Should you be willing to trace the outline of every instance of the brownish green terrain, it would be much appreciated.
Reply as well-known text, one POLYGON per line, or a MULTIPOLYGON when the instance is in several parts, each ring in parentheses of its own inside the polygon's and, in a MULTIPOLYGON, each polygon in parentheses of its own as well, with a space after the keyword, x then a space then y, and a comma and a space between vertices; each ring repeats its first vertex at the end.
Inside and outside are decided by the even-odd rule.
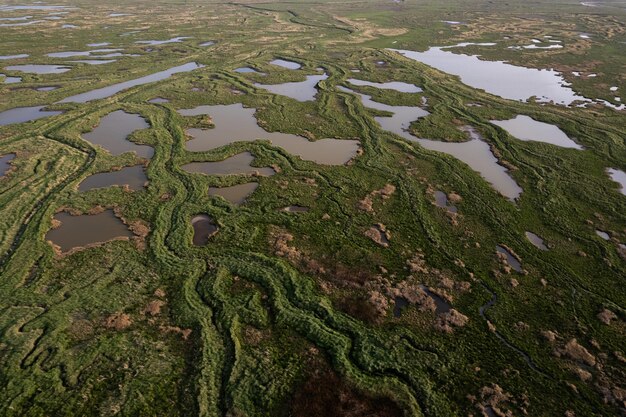
POLYGON ((0 241, 0 416, 351 416, 625 416, 626 407, 626 111, 620 95, 626 88, 626 4, 619 1, 323 1, 66 1, 34 3, 10 1, 0 6, 0 241))

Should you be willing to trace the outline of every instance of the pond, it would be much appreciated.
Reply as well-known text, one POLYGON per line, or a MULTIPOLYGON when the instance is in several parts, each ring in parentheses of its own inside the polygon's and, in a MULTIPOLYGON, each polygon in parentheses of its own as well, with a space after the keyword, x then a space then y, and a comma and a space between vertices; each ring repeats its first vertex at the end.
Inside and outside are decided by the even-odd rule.
POLYGON ((538 141, 555 145, 566 148, 581 149, 583 148, 571 139, 561 130, 557 126, 550 124, 534 120, 528 116, 523 115, 519 115, 514 118, 509 120, 491 120, 491 123, 500 127, 516 138, 525 141, 538 141))
POLYGON ((92 215, 83 215, 73 216, 65 212, 58 213, 53 217, 61 225, 50 230, 46 235, 46 240, 52 241, 56 245, 60 247, 62 252, 67 252, 72 249, 119 239, 128 239, 134 235, 121 220, 115 216, 113 210, 109 209, 98 214, 92 215))
POLYGON ((136 144, 127 140, 127 137, 137 130, 142 130, 151 127, 140 115, 127 113, 122 110, 118 110, 107 115, 101 119, 99 124, 93 131, 83 134, 83 138, 95 145, 98 145, 110 152, 113 155, 119 155, 133 150, 139 157, 146 158, 151 158, 154 152, 152 147, 145 145, 136 144))
POLYGON ((280 59, 277 59, 270 61, 270 64, 282 67, 287 69, 296 70, 301 68, 301 64, 291 61, 280 59))
POLYGON ((193 246, 205 246, 208 242, 210 237, 214 235, 218 232, 218 228, 211 217, 205 214, 200 214, 192 217, 191 222, 194 232, 193 239, 193 246))
POLYGON ((391 117, 378 116, 374 118, 383 129, 396 134, 408 140, 416 142, 428 149, 449 154, 464 162, 480 174, 502 194, 512 200, 516 199, 521 194, 522 190, 504 167, 499 164, 497 159, 493 154, 489 146, 472 127, 464 128, 470 134, 471 140, 466 142, 446 142, 424 139, 419 139, 412 135, 408 130, 411 123, 421 117, 428 116, 428 112, 418 107, 404 106, 393 106, 372 101, 371 96, 355 92, 345 87, 339 86, 340 91, 352 93, 360 96, 363 106, 392 113, 391 117))
POLYGON ((496 248, 497 252, 505 255, 506 257, 507 262, 510 267, 517 272, 522 272, 522 269, 521 264, 519 261, 513 254, 503 247, 497 244, 496 248))
POLYGON ((546 251, 548 250, 548 248, 545 244, 543 239, 537 235, 531 232, 527 231, 525 233, 526 238, 536 247, 541 250, 546 251))
POLYGON ((182 166, 182 169, 191 173, 202 173, 208 175, 247 175, 270 176, 275 174, 274 168, 266 167, 252 167, 251 164, 254 160, 254 156, 249 152, 244 152, 221 161, 209 162, 194 162, 182 166))
POLYGON ((357 86, 367 86, 374 87, 380 89, 385 89, 394 90, 399 92, 410 93, 418 93, 424 91, 419 87, 408 83, 395 81, 382 83, 368 81, 351 78, 347 80, 350 84, 357 86))
POLYGON ((590 100, 575 93, 566 82, 560 73, 552 70, 528 68, 514 65, 501 61, 492 61, 482 60, 476 55, 455 54, 444 47, 432 47, 424 52, 391 49, 394 51, 410 59, 426 64, 449 74, 460 76, 462 82, 470 86, 507 99, 525 101, 534 96, 541 102, 547 102, 552 101, 557 104, 568 105, 577 100, 586 101, 590 100))
POLYGON ((303 159, 313 161, 320 164, 335 165, 344 164, 356 156, 360 141, 354 140, 322 139, 311 141, 301 136, 276 132, 268 132, 259 126, 255 117, 256 108, 245 108, 241 103, 227 105, 201 106, 192 109, 185 109, 178 111, 182 116, 210 115, 215 127, 210 129, 200 129, 196 128, 188 129, 187 133, 194 138, 186 143, 186 148, 190 151, 206 151, 241 141, 269 140, 273 146, 281 147, 290 153, 299 156, 303 159))
POLYGON ((612 180, 620 184, 621 187, 620 192, 625 195, 626 195, 626 172, 620 170, 618 169, 610 168, 607 170, 612 180))
POLYGON ((451 155, 465 163, 478 173, 498 191, 503 195, 511 200, 517 199, 522 194, 522 189, 510 175, 505 167, 499 164, 497 159, 492 152, 489 146, 474 129, 470 128, 466 130, 471 134, 471 140, 464 142, 445 142, 423 139, 411 139, 427 149, 445 153, 451 155))
POLYGON ((427 295, 432 298, 435 303, 435 313, 439 314, 440 313, 445 313, 449 311, 451 307, 443 298, 424 285, 420 284, 419 286, 425 293, 427 295))
POLYGON ((394 300, 394 305, 393 314, 396 318, 401 316, 403 310, 409 306, 410 304, 409 302, 406 298, 402 297, 395 297, 394 300))
POLYGON ((26 64, 24 65, 17 65, 5 67, 5 69, 13 71, 18 71, 28 73, 41 74, 58 74, 67 72, 71 70, 71 67, 64 66, 60 65, 44 65, 26 64))
POLYGON ((126 167, 116 171, 94 174, 88 177, 79 184, 78 190, 82 192, 94 189, 115 186, 128 186, 130 190, 136 191, 144 188, 148 181, 143 165, 135 165, 137 166, 126 167))
POLYGON ((249 67, 239 67, 234 70, 234 72, 241 73, 253 73, 261 75, 265 75, 267 74, 258 71, 253 68, 249 67))
POLYGON ((156 97, 156 98, 151 99, 147 102, 155 104, 161 104, 168 103, 171 101, 168 99, 160 97, 156 97))
POLYGON ((11 167, 11 166, 10 162, 14 159, 16 155, 11 153, 12 154, 0 155, 0 178, 4 177, 11 167))
POLYGON ((44 111, 45 106, 35 106, 33 107, 20 107, 0 112, 0 126, 16 123, 19 123, 36 120, 50 116, 58 115, 62 113, 61 111, 44 111))
POLYGON ((429 115, 429 112, 418 107, 406 106, 393 106, 377 102, 371 99, 371 96, 356 92, 348 88, 342 86, 338 86, 338 90, 354 94, 360 97, 363 105, 365 107, 392 113, 391 117, 383 116, 378 116, 374 118, 382 129, 389 131, 409 140, 415 140, 416 138, 408 132, 411 123, 422 117, 429 115))
POLYGON ((205 66, 194 62, 185 64, 135 79, 119 83, 106 87, 101 88, 72 96, 61 100, 60 103, 74 102, 81 103, 99 99, 107 98, 124 90, 137 86, 160 81, 168 78, 175 74, 180 73, 189 72, 203 67, 205 66))
POLYGON ((181 36, 183 37, 177 37, 165 40, 149 40, 137 41, 134 43, 153 46, 174 43, 179 43, 187 39, 191 39, 191 37, 181 36))
POLYGON ((48 57, 57 58, 82 57, 89 57, 94 55, 92 54, 98 54, 98 55, 111 53, 115 52, 122 51, 122 49, 116 49, 108 48, 106 49, 98 49, 87 51, 68 51, 49 53, 47 55, 48 57))
POLYGON ((97 60, 93 59, 95 60, 81 60, 69 61, 70 63, 74 63, 92 65, 99 65, 112 63, 118 61, 116 60, 97 60))
POLYGON ((14 84, 22 82, 22 78, 20 77, 8 76, 4 74, 0 74, 0 77, 4 77, 4 79, 3 83, 6 84, 14 84))
POLYGON ((16 55, 0 55, 0 60, 7 60, 20 59, 29 57, 29 55, 27 54, 20 54, 16 55))
POLYGON ((444 208, 449 211, 453 213, 455 213, 459 210, 453 205, 449 205, 448 202, 448 198, 446 194, 443 192, 438 190, 434 192, 435 199, 435 203, 437 207, 444 208))
POLYGON ((595 231, 596 235, 606 241, 610 240, 610 236, 607 232, 597 229, 595 231))
POLYGON ((259 184, 256 182, 251 182, 232 186, 224 187, 210 187, 208 192, 209 196, 219 196, 223 198, 227 201, 235 205, 239 205, 243 204, 250 195, 258 188, 259 184))
POLYGON ((319 82, 328 78, 328 74, 324 74, 320 75, 307 75, 305 81, 297 82, 290 82, 279 84, 268 84, 254 83, 255 87, 267 90, 274 94, 288 97, 301 102, 310 101, 314 101, 317 93, 316 87, 319 82))

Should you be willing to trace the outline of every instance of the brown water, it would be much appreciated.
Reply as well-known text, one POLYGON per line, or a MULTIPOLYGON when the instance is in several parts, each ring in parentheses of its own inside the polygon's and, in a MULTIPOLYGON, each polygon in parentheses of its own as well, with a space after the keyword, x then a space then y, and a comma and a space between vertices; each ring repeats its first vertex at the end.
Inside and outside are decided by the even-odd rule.
POLYGON ((154 151, 152 147, 136 144, 127 140, 127 137, 135 131, 149 128, 150 126, 142 117, 136 114, 125 113, 122 109, 109 114, 102 118, 99 125, 92 131, 83 135, 84 139, 107 150, 113 155, 119 155, 133 150, 139 157, 148 158, 152 157, 154 151))
POLYGON ((548 248, 545 244, 543 239, 537 235, 531 232, 527 231, 525 233, 526 238, 533 244, 533 245, 541 250, 546 251, 548 250, 548 248))
POLYGON ((11 153, 12 154, 2 155, 0 157, 0 178, 6 175, 7 171, 11 168, 10 162, 14 159, 16 155, 11 153))
POLYGON ((207 244, 210 237, 217 233, 218 228, 211 217, 205 214, 200 214, 195 216, 191 219, 191 223, 194 230, 193 245, 198 246, 204 246, 207 244))
POLYGON ((492 123, 502 128, 514 137, 524 141, 538 141, 555 145, 566 148, 581 149, 583 148, 571 139, 561 130, 556 126, 546 123, 537 121, 525 115, 519 115, 511 120, 491 120, 492 123))
POLYGON ((142 165, 136 165, 138 166, 127 167, 117 171, 95 174, 88 177, 79 184, 79 191, 87 191, 92 189, 109 187, 112 186, 123 186, 127 185, 130 189, 135 191, 144 188, 148 180, 142 165))
POLYGON ((121 238, 131 238, 133 235, 119 218, 115 216, 112 210, 109 209, 95 215, 85 215, 73 216, 68 213, 63 212, 55 215, 54 218, 62 223, 58 228, 50 230, 46 235, 46 240, 52 241, 56 245, 60 246, 62 252, 66 252, 74 248, 82 247, 96 243, 105 242, 121 238))
POLYGON ((179 110, 180 114, 185 116, 210 115, 216 127, 209 129, 190 129, 186 131, 194 138, 186 143, 186 148, 191 151, 206 151, 240 141, 268 140, 275 146, 281 147, 290 153, 299 156, 303 159, 326 165, 343 165, 355 156, 359 147, 359 141, 353 140, 323 139, 312 141, 300 136, 278 132, 267 132, 257 124, 254 108, 244 108, 241 103, 229 105, 201 106, 193 109, 179 110))
POLYGON ((497 251, 505 255, 508 263, 515 271, 520 272, 522 271, 521 263, 507 250, 501 246, 497 245, 496 248, 497 251))
POLYGON ((276 173, 271 167, 251 167, 254 157, 250 152, 244 152, 221 161, 213 162, 194 162, 181 166, 185 171, 193 173, 202 173, 208 175, 238 175, 245 174, 249 175, 270 176, 276 173))
POLYGON ((268 84, 254 83, 255 87, 262 88, 269 91, 274 94, 288 97, 301 102, 310 101, 314 101, 317 93, 317 85, 319 82, 328 78, 328 74, 323 74, 321 75, 307 75, 305 81, 297 82, 290 82, 279 84, 268 84))
POLYGON ((243 204, 250 195, 258 188, 259 184, 256 182, 253 182, 226 187, 210 187, 208 192, 210 196, 219 196, 223 198, 231 203, 235 205, 239 205, 243 204))

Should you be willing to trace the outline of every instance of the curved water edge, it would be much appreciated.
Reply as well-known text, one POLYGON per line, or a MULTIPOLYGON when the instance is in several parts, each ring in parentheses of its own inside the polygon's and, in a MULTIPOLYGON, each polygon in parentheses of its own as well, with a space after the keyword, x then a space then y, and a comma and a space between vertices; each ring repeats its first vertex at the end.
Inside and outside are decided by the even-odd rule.
POLYGON ((256 109, 243 107, 241 103, 227 105, 205 105, 190 109, 182 109, 178 112, 184 116, 210 115, 215 127, 208 129, 191 128, 186 131, 193 138, 186 143, 186 149, 193 152, 206 151, 242 141, 269 140, 273 146, 281 147, 291 154, 299 156, 303 159, 326 165, 341 165, 346 163, 356 156, 360 144, 359 140, 322 139, 311 141, 304 137, 292 134, 277 132, 268 132, 258 125, 255 115, 256 109))
POLYGON ((185 64, 135 79, 119 83, 87 92, 68 97, 60 101, 59 103, 66 103, 70 102, 83 103, 99 99, 107 98, 124 90, 137 86, 164 80, 176 74, 180 73, 189 72, 204 67, 204 65, 193 62, 185 64))
POLYGON ((501 165, 491 150, 489 145, 473 127, 467 126, 463 129, 470 135, 471 140, 464 142, 446 142, 417 138, 410 133, 409 128, 411 123, 421 117, 428 116, 428 112, 418 107, 404 106, 393 106, 373 101, 369 95, 356 92, 343 86, 338 86, 339 91, 355 94, 361 98, 363 106, 392 113, 391 117, 378 116, 373 118, 378 122, 382 129, 392 132, 410 141, 418 143, 427 149, 449 154, 470 166, 473 170, 477 172, 498 191, 503 195, 513 201, 519 197, 523 190, 509 174, 507 169, 501 165))
POLYGON ((514 270, 520 274, 523 270, 521 264, 521 263, 517 257, 512 254, 509 250, 502 246, 498 245, 496 245, 496 251, 501 254, 502 254, 507 257, 506 258, 508 265, 514 270))
POLYGON ((210 187, 208 191, 208 196, 218 196, 223 198, 227 201, 234 205, 240 205, 244 203, 250 195, 252 195, 259 185, 258 181, 249 183, 239 184, 238 185, 223 187, 210 187))
POLYGON ((11 161, 17 156, 13 153, 8 153, 10 154, 0 155, 0 178, 4 177, 10 169, 11 167, 11 161))
MULTIPOLYGON (((69 102, 83 103, 99 99, 107 98, 124 90, 137 86, 164 80, 175 74, 196 70, 205 66, 194 62, 189 63, 152 74, 132 80, 127 81, 68 97, 57 103, 71 103, 69 102)), ((61 112, 40 112, 46 106, 32 106, 34 107, 16 108, 0 112, 0 125, 4 125, 31 121, 46 117, 60 114, 61 112), (25 113, 25 109, 30 110, 25 113)))
POLYGON ((129 190, 136 191, 141 190, 146 186, 148 179, 143 165, 135 165, 137 166, 125 167, 117 171, 98 173, 89 176, 80 183, 78 189, 81 192, 88 191, 93 189, 104 188, 115 186, 127 186, 129 190))
MULTIPOLYGON (((480 55, 457 54, 447 50, 454 47, 471 45, 484 46, 494 45, 489 43, 467 43, 444 47, 432 47, 423 52, 395 49, 388 49, 408 58, 425 64, 452 75, 459 76, 462 82, 471 87, 484 90, 488 93, 507 99, 519 101, 528 101, 531 97, 535 97, 536 101, 545 103, 552 102, 556 104, 567 106, 577 102, 584 103, 590 103, 594 101, 578 94, 570 86, 559 72, 548 69, 537 69, 518 66, 502 61, 491 61, 480 59, 480 55)), ((626 108, 626 106, 615 106, 603 100, 596 100, 595 102, 620 110, 626 108)))
POLYGON ((608 168, 607 171, 608 172, 610 177, 613 181, 618 183, 621 186, 620 191, 623 195, 626 195, 626 172, 625 172, 621 170, 612 168, 608 168))
POLYGON ((529 231, 526 231, 525 234, 526 237, 534 246, 543 251, 546 251, 550 249, 545 245, 545 244, 543 239, 539 236, 529 231))
POLYGON ((0 112, 0 126, 12 124, 32 121, 51 116, 59 115, 63 111, 49 111, 43 110, 46 106, 35 106, 31 107, 19 107, 0 112))
POLYGON ((270 64, 282 67, 287 69, 294 70, 301 69, 302 65, 296 62, 282 59, 275 59, 271 61, 270 60, 270 64))
POLYGON ((285 96, 301 102, 314 101, 317 93, 317 85, 320 81, 328 79, 328 75, 324 73, 321 75, 307 75, 305 81, 297 82, 290 82, 278 84, 268 84, 254 83, 255 87, 264 89, 272 93, 272 94, 285 96))
POLYGON ((571 148, 581 150, 584 148, 566 135, 561 129, 554 125, 538 121, 526 115, 517 115, 515 118, 507 120, 491 120, 490 122, 508 132, 511 136, 524 141, 538 141, 566 148, 571 148))
POLYGON ((221 161, 201 162, 194 162, 181 166, 182 169, 190 173, 199 173, 207 175, 243 175, 266 176, 272 176, 277 172, 271 167, 252 167, 251 164, 254 160, 254 156, 249 152, 243 152, 227 158, 221 161))
POLYGON ((380 89, 385 89, 392 90, 400 92, 409 93, 419 93, 423 91, 421 88, 413 84, 406 83, 404 82, 394 81, 382 83, 367 81, 358 79, 350 78, 346 80, 351 84, 357 86, 368 86, 380 89))
POLYGON ((95 145, 99 145, 113 155, 119 155, 128 152, 135 152, 139 157, 146 158, 151 158, 154 153, 154 149, 149 146, 135 143, 126 139, 136 131, 150 128, 150 125, 146 122, 144 118, 137 114, 127 113, 121 109, 105 115, 100 121, 97 127, 90 132, 83 134, 84 139, 95 145))
POLYGON ((208 242, 211 237, 217 233, 219 229, 212 218, 206 214, 200 214, 192 217, 191 222, 194 232, 192 241, 194 246, 205 246, 208 242))
POLYGON ((58 246, 63 253, 69 252, 75 249, 92 246, 96 244, 101 244, 112 240, 123 239, 128 239, 134 235, 122 221, 116 217, 112 209, 107 209, 100 213, 96 214, 86 214, 74 216, 66 212, 62 212, 58 213, 54 216, 53 227, 46 235, 46 240, 51 241, 54 245, 58 246))

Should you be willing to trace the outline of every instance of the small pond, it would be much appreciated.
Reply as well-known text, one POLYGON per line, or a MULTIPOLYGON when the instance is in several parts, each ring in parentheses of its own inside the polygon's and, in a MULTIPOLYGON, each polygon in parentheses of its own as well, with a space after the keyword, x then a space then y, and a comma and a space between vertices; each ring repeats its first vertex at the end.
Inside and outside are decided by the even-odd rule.
POLYGON ((94 189, 115 186, 127 186, 134 191, 139 190, 144 188, 148 180, 143 165, 135 165, 137 166, 126 167, 116 171, 93 174, 81 182, 78 189, 82 192, 94 189))
POLYGON ((186 171, 192 173, 202 173, 208 175, 249 175, 270 176, 275 174, 274 168, 266 167, 252 167, 251 164, 254 160, 254 156, 249 152, 244 152, 221 161, 211 162, 194 162, 181 166, 186 171))
POLYGON ((211 196, 219 196, 223 198, 229 202, 235 205, 239 205, 243 204, 250 195, 258 188, 259 184, 256 182, 251 182, 232 186, 224 187, 210 187, 208 193, 211 196))
POLYGON ((154 150, 151 146, 137 144, 129 141, 127 137, 137 130, 142 130, 151 127, 140 115, 127 113, 121 110, 119 110, 106 115, 101 119, 99 124, 93 131, 83 134, 83 138, 95 145, 98 145, 110 152, 113 155, 119 155, 126 152, 132 151, 136 152, 139 157, 146 158, 152 157, 154 150))
POLYGON ((194 232, 193 239, 193 246, 205 246, 208 242, 210 237, 214 235, 218 232, 218 228, 211 217, 205 214, 200 214, 192 217, 191 222, 194 232))
POLYGON ((60 226, 49 231, 46 235, 46 240, 52 241, 56 245, 60 247, 62 252, 66 252, 72 249, 123 238, 129 238, 134 235, 121 220, 115 216, 113 210, 108 209, 98 214, 73 216, 65 212, 58 213, 53 217, 56 221, 60 222, 60 226))

